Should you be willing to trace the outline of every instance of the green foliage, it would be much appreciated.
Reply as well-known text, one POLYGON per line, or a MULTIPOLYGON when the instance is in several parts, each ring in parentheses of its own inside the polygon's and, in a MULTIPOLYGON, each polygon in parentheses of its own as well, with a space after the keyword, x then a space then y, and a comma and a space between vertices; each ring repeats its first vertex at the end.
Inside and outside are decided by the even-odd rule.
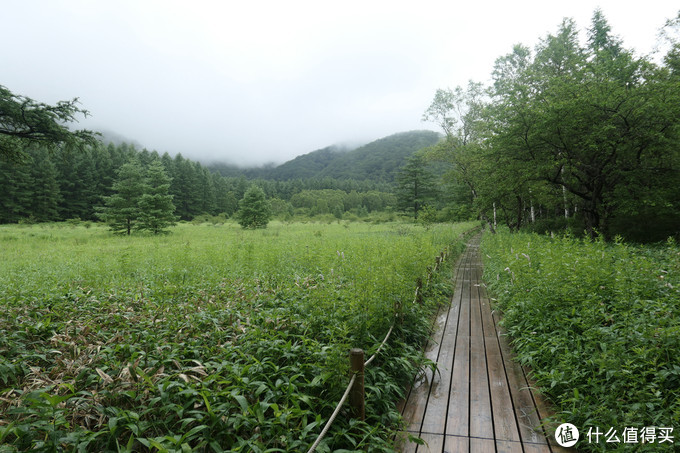
POLYGON ((436 197, 437 193, 434 176, 427 167, 427 163, 424 157, 420 154, 416 154, 407 159, 406 163, 400 170, 397 176, 397 188, 396 190, 399 208, 405 211, 412 212, 415 219, 418 219, 419 213, 427 203, 431 201, 436 197))
POLYGON ((0 85, 0 157, 6 161, 18 161, 26 157, 24 150, 27 146, 37 144, 53 150, 61 146, 81 149, 87 145, 94 145, 97 141, 95 133, 87 130, 81 130, 71 131, 66 124, 76 121, 76 116, 81 114, 88 117, 88 112, 78 107, 78 100, 66 101, 61 101, 54 105, 40 103, 21 95, 16 95, 5 87, 0 85))
POLYGON ((154 234, 164 233, 168 227, 175 224, 175 217, 173 213, 175 209, 172 200, 173 196, 168 194, 170 185, 170 181, 160 160, 156 159, 148 166, 146 178, 147 190, 138 200, 138 205, 140 212, 137 228, 141 230, 147 230, 154 234))
POLYGON ((412 131, 396 134, 376 140, 353 150, 345 150, 332 147, 322 149, 298 157, 267 172, 262 176, 279 180, 286 180, 300 178, 326 178, 380 181, 390 183, 394 182, 398 171, 404 164, 406 159, 422 148, 433 145, 440 140, 440 134, 430 131, 412 131))
POLYGON ((99 216, 108 224, 114 233, 130 235, 132 230, 145 230, 155 234, 165 233, 167 228, 175 224, 174 207, 172 200, 173 196, 168 193, 170 182, 163 165, 159 159, 155 159, 149 163, 146 172, 136 155, 131 160, 120 168, 117 179, 111 188, 116 192, 105 199, 106 206, 100 210, 99 216))
MULTIPOLYGON (((484 278, 503 313, 502 323, 512 339, 513 348, 521 364, 529 366, 536 383, 557 407, 557 421, 569 422, 584 430, 590 427, 675 427, 680 421, 680 401, 677 397, 680 374, 680 305, 680 250, 674 240, 659 246, 635 247, 619 241, 609 245, 602 240, 578 239, 572 236, 550 237, 533 234, 509 234, 501 230, 497 235, 485 235, 482 242, 485 272, 484 278)), ((656 451, 662 446, 658 444, 638 445, 640 451, 656 451)), ((599 451, 596 446, 579 443, 579 449, 599 451)))
POLYGON ((139 160, 135 158, 122 166, 117 173, 117 178, 112 188, 115 193, 105 199, 106 204, 105 208, 101 211, 100 216, 109 226, 114 233, 130 235, 132 230, 138 226, 137 223, 141 216, 141 212, 139 204, 140 199, 147 190, 147 186, 145 181, 143 168, 139 160))
POLYGON ((614 36, 602 12, 596 9, 586 43, 579 42, 578 30, 573 20, 565 19, 556 32, 543 38, 533 51, 522 45, 516 45, 510 53, 497 59, 492 76, 494 84, 485 90, 480 84, 470 83, 466 89, 438 90, 424 117, 439 124, 448 139, 431 150, 431 154, 452 164, 452 182, 467 185, 472 193, 475 210, 490 223, 492 216, 512 229, 519 229, 538 218, 564 217, 594 237, 599 233, 611 238, 618 234, 652 241, 676 232, 680 212, 677 187, 680 183, 680 83, 673 65, 677 42, 672 42, 671 50, 662 64, 645 57, 639 57, 614 36), (647 234, 636 231, 635 224, 645 221, 647 234))
POLYGON ((264 192, 260 187, 253 185, 248 189, 239 203, 239 209, 235 215, 238 222, 243 228, 266 228, 271 216, 271 205, 264 192))
POLYGON ((355 346, 373 352, 397 314, 404 320, 366 374, 368 419, 360 424, 339 416, 318 451, 348 450, 395 451, 391 441, 400 421, 395 406, 419 363, 420 347, 429 335, 429 315, 438 299, 425 306, 411 303, 415 283, 442 248, 450 245, 453 257, 464 247, 458 236, 473 225, 435 226, 429 230, 411 224, 282 224, 274 221, 267 230, 244 230, 229 222, 223 226, 179 224, 172 236, 111 237, 103 227, 48 225, 0 227, 3 258, 0 262, 0 300, 4 314, 0 319, 0 385, 2 389, 0 443, 15 451, 306 451, 318 435, 347 385, 347 349, 355 346))

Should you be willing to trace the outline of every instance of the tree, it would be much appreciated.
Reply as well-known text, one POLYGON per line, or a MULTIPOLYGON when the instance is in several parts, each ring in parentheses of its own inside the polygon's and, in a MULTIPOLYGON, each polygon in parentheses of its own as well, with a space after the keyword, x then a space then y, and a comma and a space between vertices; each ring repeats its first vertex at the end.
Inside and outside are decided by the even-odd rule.
POLYGON ((20 160, 26 157, 24 149, 28 144, 38 144, 45 148, 53 150, 61 146, 72 147, 82 149, 88 145, 93 145, 97 143, 96 133, 86 130, 70 131, 66 124, 75 121, 78 114, 88 116, 89 112, 78 107, 78 98, 68 101, 60 101, 55 106, 37 102, 27 97, 13 94, 10 90, 0 85, 0 156, 7 160, 20 160))
POLYGON ((57 170, 53 163, 45 153, 38 151, 32 151, 31 156, 33 161, 30 167, 32 176, 31 213, 34 219, 38 222, 52 221, 58 219, 59 215, 58 210, 58 205, 61 198, 61 194, 57 180, 57 170))
POLYGON ((397 176, 397 195, 399 207, 405 211, 412 211, 415 219, 418 219, 418 214, 427 202, 434 199, 436 192, 436 188, 434 177, 427 168, 427 162, 421 154, 415 154, 408 160, 397 176))
POLYGON ((119 234, 131 234, 132 229, 136 227, 141 215, 139 201, 143 194, 147 191, 144 176, 143 169, 139 160, 135 157, 120 168, 117 174, 117 179, 113 185, 114 194, 104 200, 106 205, 102 210, 99 215, 103 220, 109 224, 111 230, 119 234))
POLYGON ((167 175, 163 165, 159 159, 155 159, 150 163, 147 171, 146 186, 146 193, 142 194, 138 201, 139 215, 139 221, 136 228, 142 230, 147 230, 155 234, 165 233, 168 227, 174 225, 176 219, 174 215, 175 207, 172 201, 173 196, 168 193, 170 185, 170 179, 167 175))
POLYGON ((469 81, 467 88, 457 87, 453 90, 437 90, 435 97, 423 116, 423 120, 432 121, 439 125, 445 133, 445 140, 438 143, 428 148, 426 154, 428 160, 443 162, 449 165, 450 169, 444 176, 444 180, 452 187, 466 186, 469 192, 469 205, 475 202, 480 211, 481 218, 487 218, 485 212, 488 208, 488 203, 480 203, 479 192, 484 185, 481 169, 484 164, 483 147, 483 134, 487 127, 484 116, 485 109, 484 96, 485 92, 482 84, 469 81))
POLYGON ((271 208, 264 192, 259 186, 252 185, 245 193, 239 204, 239 209, 235 215, 238 222, 243 228, 266 228, 271 216, 271 208))

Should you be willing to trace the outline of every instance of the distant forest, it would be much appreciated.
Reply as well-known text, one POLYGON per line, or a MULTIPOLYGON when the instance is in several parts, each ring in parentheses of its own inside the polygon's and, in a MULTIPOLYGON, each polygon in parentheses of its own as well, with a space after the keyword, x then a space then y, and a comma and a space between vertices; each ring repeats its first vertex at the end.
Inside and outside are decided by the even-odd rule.
POLYGON ((407 157, 422 147, 436 143, 441 138, 436 132, 419 131, 393 135, 352 151, 343 152, 324 149, 301 156, 279 167, 241 170, 218 164, 206 166, 186 158, 179 154, 174 157, 125 144, 99 144, 80 151, 48 150, 34 144, 23 150, 26 156, 20 161, 0 161, 0 223, 63 221, 73 219, 97 221, 97 208, 104 205, 104 200, 113 194, 112 189, 118 170, 135 157, 146 167, 155 159, 159 159, 171 181, 169 192, 176 208, 175 215, 181 220, 191 220, 202 215, 222 215, 229 218, 237 209, 239 201, 250 185, 255 184, 262 188, 271 201, 274 215, 285 218, 295 215, 333 214, 338 217, 348 212, 361 216, 372 212, 397 209, 397 201, 394 191, 395 176, 407 157))

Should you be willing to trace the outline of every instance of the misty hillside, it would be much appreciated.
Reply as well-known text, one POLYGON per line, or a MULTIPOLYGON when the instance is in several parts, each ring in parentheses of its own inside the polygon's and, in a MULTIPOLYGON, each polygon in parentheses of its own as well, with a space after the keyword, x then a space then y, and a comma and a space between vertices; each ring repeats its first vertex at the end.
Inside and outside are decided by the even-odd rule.
POLYGON ((371 180, 375 182, 393 182, 397 171, 404 165, 406 159, 420 149, 436 144, 441 138, 439 133, 425 130, 398 133, 374 141, 352 150, 335 146, 331 146, 302 155, 278 166, 260 168, 242 169, 224 164, 214 164, 209 167, 225 176, 235 176, 244 175, 249 178, 258 178, 280 180, 319 178, 329 177, 335 179, 371 180))

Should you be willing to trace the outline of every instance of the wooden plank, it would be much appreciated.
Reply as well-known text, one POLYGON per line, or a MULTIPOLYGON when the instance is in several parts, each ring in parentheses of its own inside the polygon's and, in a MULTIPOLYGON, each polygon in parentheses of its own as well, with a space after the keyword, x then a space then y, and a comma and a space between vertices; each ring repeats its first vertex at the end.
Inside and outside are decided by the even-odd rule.
POLYGON ((468 436, 469 432, 469 337, 457 336, 456 348, 453 367, 448 410, 447 414, 445 431, 447 435, 462 436, 468 436))
POLYGON ((489 438, 493 439, 493 431, 490 394, 485 353, 484 338, 481 331, 481 315, 478 300, 471 300, 471 315, 470 356, 470 437, 476 437, 489 438))
POLYGON ((524 453, 522 443, 518 441, 501 440, 497 439, 495 443, 496 443, 496 453, 524 453))
POLYGON ((488 299, 483 297, 478 285, 476 289, 479 295, 481 317, 486 320, 483 323, 485 342, 487 365, 491 397, 495 439, 519 442, 520 437, 511 394, 511 388, 509 384, 493 320, 488 299))
POLYGON ((495 337, 487 337, 485 342, 487 363, 494 424, 494 434, 496 439, 520 442, 520 438, 512 400, 499 345, 495 337))
MULTIPOLYGON (((513 358, 507 338, 502 333, 499 326, 498 328, 500 333, 499 340, 500 348, 506 370, 506 374, 508 378, 508 385, 510 389, 513 400, 520 436, 523 442, 531 444, 542 444, 547 445, 547 441, 544 434, 536 406, 524 373, 520 365, 513 358)), ((499 319, 494 312, 494 320, 499 319)))
POLYGON ((478 438, 472 437, 470 439, 470 453, 496 453, 495 444, 493 439, 478 438))
POLYGON ((425 445, 418 445, 417 453, 442 453, 444 446, 444 434, 422 433, 421 438, 425 441, 425 445))
POLYGON ((419 445, 409 442, 406 433, 400 444, 400 451, 417 452, 543 453, 567 451, 557 446, 550 445, 540 424, 542 411, 548 411, 545 402, 531 391, 531 381, 527 379, 525 370, 512 360, 510 348, 497 323, 497 318, 482 282, 482 268, 479 253, 479 237, 471 241, 457 263, 455 289, 448 311, 448 318, 442 326, 442 313, 437 317, 435 330, 425 352, 427 357, 437 361, 439 371, 433 376, 429 371, 414 385, 403 412, 410 433, 420 435, 427 445, 419 445))
MULTIPOLYGON (((469 284, 461 288, 460 306, 451 382, 449 402, 445 431, 447 435, 462 436, 469 436, 469 428, 470 406, 469 400, 470 364, 470 340, 469 336, 470 310, 469 284)), ((465 278, 464 274, 470 272, 467 268, 459 276, 461 283, 465 278)))
MULTIPOLYGON (((407 430, 419 433, 427 406, 427 402, 430 392, 430 386, 434 376, 431 368, 426 368, 416 379, 413 384, 402 415, 407 422, 407 430)), ((437 317, 435 331, 428 343, 424 354, 426 358, 436 361, 438 356, 447 316, 448 316, 448 310, 443 310, 437 317)))
POLYGON ((525 442, 522 444, 524 449, 524 453, 552 453, 547 443, 527 443, 525 442))
POLYGON ((466 453, 470 451, 469 441, 470 441, 468 437, 450 436, 447 435, 445 439, 444 448, 444 453, 466 453))
POLYGON ((438 371, 433 379, 430 393, 421 429, 421 432, 444 433, 445 428, 449 397, 457 331, 460 308, 460 299, 453 303, 449 312, 439 354, 437 361, 438 365, 438 371))

